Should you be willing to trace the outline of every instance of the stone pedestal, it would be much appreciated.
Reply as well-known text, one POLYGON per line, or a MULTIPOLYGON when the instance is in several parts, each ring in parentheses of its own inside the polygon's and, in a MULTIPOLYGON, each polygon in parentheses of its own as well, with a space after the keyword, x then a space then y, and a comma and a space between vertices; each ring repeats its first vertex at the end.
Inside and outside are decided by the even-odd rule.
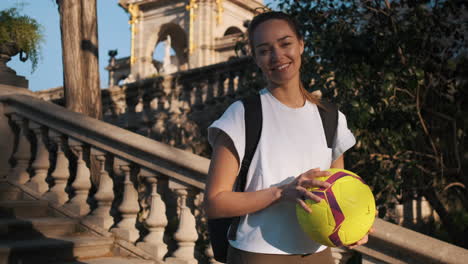
POLYGON ((28 88, 28 81, 25 77, 21 76, 18 76, 15 71, 7 66, 6 63, 12 58, 8 55, 2 54, 0 54, 0 84, 2 84, 16 87, 21 88, 28 88))

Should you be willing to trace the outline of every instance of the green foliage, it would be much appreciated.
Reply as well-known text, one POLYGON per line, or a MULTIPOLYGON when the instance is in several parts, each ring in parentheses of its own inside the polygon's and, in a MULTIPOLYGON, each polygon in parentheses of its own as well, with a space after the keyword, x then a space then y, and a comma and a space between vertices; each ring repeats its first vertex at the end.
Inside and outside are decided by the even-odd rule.
POLYGON ((11 8, 0 11, 0 45, 11 43, 15 43, 20 52, 26 53, 32 64, 32 73, 36 69, 40 53, 40 44, 43 39, 43 37, 40 26, 35 19, 25 16, 20 15, 17 8, 11 8))
MULTIPOLYGON (((468 8, 465 1, 436 1, 422 0, 380 1, 351 0, 329 1, 297 1, 278 1, 278 7, 297 18, 305 37, 305 53, 302 75, 304 83, 309 84, 309 90, 320 89, 324 96, 339 104, 340 108, 347 115, 348 124, 356 136, 357 144, 346 156, 347 167, 363 176, 374 189, 381 215, 385 217, 394 205, 414 196, 426 196, 441 217, 445 228, 453 222, 449 212, 455 210, 468 210, 466 195, 468 159, 466 144, 468 120, 467 86, 468 66, 468 45, 464 38, 468 35, 468 8), (437 206, 438 200, 444 206, 437 206)), ((458 241, 456 232, 451 232, 453 242, 458 241)), ((458 230, 462 237, 468 229, 458 230)))

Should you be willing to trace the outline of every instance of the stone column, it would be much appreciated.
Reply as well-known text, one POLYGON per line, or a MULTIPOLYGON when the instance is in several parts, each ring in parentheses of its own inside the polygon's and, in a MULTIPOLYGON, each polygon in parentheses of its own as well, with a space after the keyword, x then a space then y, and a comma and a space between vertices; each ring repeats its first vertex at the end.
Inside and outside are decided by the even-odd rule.
POLYGON ((88 220, 102 227, 107 230, 112 226, 114 222, 112 217, 110 213, 113 200, 114 200, 114 191, 113 189, 114 185, 113 181, 106 170, 105 165, 106 157, 105 153, 94 148, 91 148, 91 155, 96 157, 99 162, 100 166, 99 179, 97 190, 94 197, 97 202, 97 207, 87 219, 88 220))
POLYGON ((68 138, 69 146, 74 154, 78 157, 77 163, 76 176, 74 181, 71 185, 74 191, 75 196, 65 205, 66 208, 81 216, 87 215, 90 211, 90 207, 87 202, 89 191, 91 187, 90 171, 86 163, 83 159, 83 143, 73 139, 68 138))
POLYGON ((69 170, 69 160, 65 155, 63 151, 65 143, 64 141, 64 137, 58 132, 51 130, 50 129, 49 134, 51 140, 56 146, 56 161, 55 168, 51 175, 54 180, 54 184, 50 191, 45 194, 43 198, 50 200, 62 205, 69 199, 68 194, 65 190, 67 185, 68 180, 70 175, 69 170))
POLYGON ((17 149, 12 158, 16 161, 16 165, 12 169, 8 176, 8 180, 20 184, 24 184, 30 179, 30 175, 27 171, 31 157, 31 148, 30 143, 27 137, 28 129, 27 120, 13 113, 11 116, 12 121, 16 124, 19 129, 18 137, 18 144, 17 149))
POLYGON ((111 229, 111 232, 115 233, 119 237, 131 242, 135 242, 139 238, 139 233, 136 227, 136 221, 137 215, 140 210, 140 207, 138 201, 138 194, 130 178, 130 164, 121 160, 116 159, 115 162, 124 175, 125 178, 124 183, 123 197, 122 202, 118 208, 118 211, 122 214, 122 219, 115 228, 111 229))
POLYGON ((0 151, 0 179, 6 179, 10 171, 12 171, 9 161, 14 149, 15 136, 13 131, 9 124, 8 118, 5 114, 4 104, 0 102, 0 134, 2 135, 2 139, 0 142, 0 149, 3 151, 0 151))
POLYGON ((172 256, 166 259, 166 263, 171 264, 194 264, 198 262, 194 257, 195 243, 198 238, 198 234, 196 228, 196 221, 194 216, 189 208, 186 203, 188 192, 187 187, 177 183, 171 181, 169 187, 175 192, 179 199, 178 207, 180 211, 179 216, 179 225, 174 237, 177 242, 178 246, 177 250, 173 254, 172 256))
POLYGON ((165 229, 168 223, 166 215, 166 207, 160 196, 157 192, 157 179, 156 174, 146 170, 142 170, 140 174, 142 178, 146 179, 151 185, 151 198, 150 213, 145 221, 145 225, 149 231, 148 235, 144 238, 143 242, 139 242, 137 246, 154 256, 157 260, 162 261, 164 256, 167 252, 167 246, 163 240, 165 229))
POLYGON ((34 122, 30 121, 29 128, 33 131, 36 138, 36 156, 34 161, 31 166, 34 171, 34 175, 29 182, 26 183, 26 186, 39 193, 40 194, 44 194, 49 188, 48 184, 46 181, 48 170, 50 166, 49 157, 49 153, 46 147, 44 140, 44 135, 47 136, 44 129, 41 125, 34 122))

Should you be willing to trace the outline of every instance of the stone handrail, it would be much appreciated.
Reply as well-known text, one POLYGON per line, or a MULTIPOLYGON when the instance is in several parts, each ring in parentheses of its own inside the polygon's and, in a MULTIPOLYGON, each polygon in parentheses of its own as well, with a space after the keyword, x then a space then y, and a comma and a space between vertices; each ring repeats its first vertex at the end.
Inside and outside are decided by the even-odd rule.
MULTIPOLYGON (((117 237, 124 240, 149 254, 160 263, 215 263, 207 239, 204 217, 200 208, 209 160, 188 152, 177 149, 107 123, 69 111, 59 106, 25 95, 11 94, 0 97, 0 103, 12 126, 12 133, 16 135, 15 151, 12 155, 13 165, 7 179, 13 183, 23 185, 39 194, 41 199, 48 199, 57 207, 64 207, 86 220, 111 232, 117 237), (98 161, 99 173, 90 173, 91 159, 98 161), (92 211, 87 202, 91 198, 97 202, 97 208, 92 211), (67 166, 73 162, 77 170, 72 176, 67 166), (88 197, 93 184, 97 192, 92 197, 88 197), (177 230, 167 231, 173 220, 177 230), (113 207, 114 199, 120 202, 118 207, 113 207), (68 183, 69 178, 73 178, 73 183, 68 183), (114 187, 122 193, 114 192, 114 187), (168 252, 168 247, 176 250, 168 252), (55 183, 49 186, 50 179, 55 183), (68 189, 74 190, 71 196, 68 189), (49 174, 49 168, 55 169, 49 174)), ((356 249, 362 256, 362 263, 465 263, 468 258, 467 250, 455 246, 390 223, 377 219, 375 226, 376 231, 371 235, 369 243, 356 249)), ((354 252, 346 249, 332 249, 337 263, 344 263, 354 252)))

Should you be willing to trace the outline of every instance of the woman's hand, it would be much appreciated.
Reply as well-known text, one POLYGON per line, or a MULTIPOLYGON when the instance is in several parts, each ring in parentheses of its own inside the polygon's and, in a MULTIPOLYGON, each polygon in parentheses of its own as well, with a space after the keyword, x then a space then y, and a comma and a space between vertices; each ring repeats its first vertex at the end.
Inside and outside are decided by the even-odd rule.
POLYGON ((371 228, 367 234, 360 240, 355 243, 354 243, 345 247, 349 248, 347 249, 353 249, 359 246, 367 243, 368 241, 368 235, 374 232, 375 231, 374 228, 371 227, 371 228))
POLYGON ((284 200, 289 201, 296 202, 310 214, 311 210, 304 201, 306 199, 310 199, 320 203, 321 198, 311 192, 307 190, 307 188, 318 187, 322 187, 326 188, 331 187, 329 183, 315 179, 315 178, 328 176, 331 174, 327 171, 322 171, 318 168, 312 169, 296 177, 295 180, 287 184, 280 186, 281 194, 280 200, 284 200))

